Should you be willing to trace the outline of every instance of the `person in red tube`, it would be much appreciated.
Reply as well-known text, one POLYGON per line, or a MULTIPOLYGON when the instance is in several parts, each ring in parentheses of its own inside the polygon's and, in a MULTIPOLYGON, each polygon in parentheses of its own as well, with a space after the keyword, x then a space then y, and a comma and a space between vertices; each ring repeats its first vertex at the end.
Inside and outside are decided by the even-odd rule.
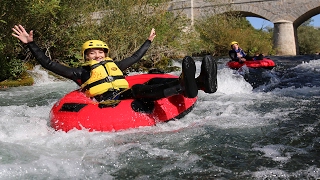
POLYGON ((239 47, 239 43, 237 41, 233 41, 230 43, 231 49, 229 52, 229 57, 230 57, 232 61, 236 61, 242 63, 246 61, 261 60, 263 59, 263 54, 258 54, 252 57, 253 56, 248 56, 243 50, 243 49, 239 47))
POLYGON ((131 56, 120 61, 114 61, 108 57, 109 48, 107 44, 100 40, 89 40, 83 44, 81 52, 85 62, 82 67, 75 68, 66 66, 50 60, 40 48, 36 44, 33 39, 33 31, 27 32, 23 26, 16 25, 12 28, 14 37, 18 38, 21 42, 26 44, 35 58, 44 68, 68 79, 72 80, 80 86, 81 91, 85 93, 90 98, 99 102, 107 100, 119 100, 131 98, 136 99, 156 100, 178 94, 182 94, 186 97, 193 98, 197 96, 198 90, 202 90, 207 93, 214 93, 217 89, 217 65, 213 57, 209 55, 204 57, 202 62, 200 75, 195 79, 195 73, 196 69, 194 60, 189 56, 184 57, 182 63, 182 72, 179 78, 154 78, 143 84, 138 84, 134 85, 130 88, 122 72, 129 67, 140 60, 144 55, 150 46, 156 35, 155 29, 152 29, 148 38, 136 52, 131 56))

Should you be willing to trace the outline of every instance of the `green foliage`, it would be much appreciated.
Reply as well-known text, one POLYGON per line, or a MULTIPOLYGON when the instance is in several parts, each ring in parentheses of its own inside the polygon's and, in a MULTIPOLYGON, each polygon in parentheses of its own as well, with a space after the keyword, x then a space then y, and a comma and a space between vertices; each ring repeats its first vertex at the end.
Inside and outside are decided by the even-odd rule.
MULTIPOLYGON (((248 53, 252 55, 258 53, 273 54, 272 43, 272 28, 265 30, 255 30, 246 19, 235 14, 230 13, 212 16, 209 12, 207 18, 197 21, 194 28, 190 27, 191 21, 180 14, 177 16, 167 10, 169 0, 97 0, 88 2, 87 0, 70 0, 66 1, 56 0, 0 0, 0 81, 8 78, 19 79, 25 68, 24 62, 34 63, 33 58, 27 47, 19 42, 16 38, 12 37, 12 27, 16 24, 21 24, 29 31, 34 29, 34 38, 36 42, 52 60, 71 66, 76 67, 82 63, 80 51, 82 43, 90 39, 99 39, 105 41, 110 47, 110 57, 116 60, 121 60, 132 55, 149 36, 151 28, 156 28, 157 35, 150 48, 139 64, 135 64, 130 70, 145 71, 151 68, 158 68, 167 71, 173 70, 171 58, 180 58, 185 55, 212 54, 223 56, 227 55, 230 48, 229 43, 234 40, 239 42, 241 47, 248 53)), ((299 49, 301 54, 305 54, 319 52, 319 29, 310 28, 311 20, 304 23, 298 30, 299 49)), ((217 6, 216 10, 221 8, 217 6)))
POLYGON ((313 20, 311 18, 300 25, 297 30, 298 40, 298 53, 302 55, 306 54, 310 54, 319 53, 320 51, 320 29, 318 28, 313 27, 312 24, 313 20))
POLYGON ((221 15, 209 16, 205 19, 197 21, 195 25, 196 29, 200 33, 200 37, 202 41, 206 48, 205 50, 211 54, 215 54, 219 56, 223 56, 227 55, 230 48, 230 42, 235 41, 240 42, 240 47, 250 54, 260 53, 269 54, 272 52, 272 37, 270 33, 265 31, 259 30, 254 29, 249 22, 243 17, 241 17, 236 14, 219 14, 221 15))
MULTIPOLYGON (((272 28, 266 31, 254 29, 246 19, 235 14, 208 15, 207 18, 195 22, 195 28, 190 27, 191 21, 187 18, 167 11, 169 0, 98 0, 94 1, 80 0, 1 0, 0 13, 0 79, 13 78, 19 78, 19 74, 24 70, 24 64, 19 59, 29 62, 34 62, 31 55, 26 46, 21 44, 16 38, 12 37, 12 27, 16 24, 21 24, 29 31, 34 29, 34 38, 36 42, 52 60, 71 66, 76 67, 81 64, 82 58, 80 53, 81 45, 89 39, 99 39, 106 42, 110 49, 110 57, 116 60, 121 60, 132 55, 148 37, 151 29, 156 28, 157 35, 151 47, 140 62, 128 70, 145 71, 151 68, 159 68, 165 71, 171 70, 172 63, 171 58, 180 58, 185 55, 194 55, 206 53, 225 56, 230 48, 229 43, 234 40, 239 42, 241 47, 250 54, 261 53, 272 54, 272 28)), ((300 49, 302 53, 319 52, 319 30, 309 28, 308 23, 298 30, 300 49)))
POLYGON ((10 60, 8 64, 8 68, 11 76, 10 78, 14 80, 19 79, 21 74, 27 70, 23 63, 20 59, 16 59, 14 58, 10 60))
POLYGON ((0 82, 9 78, 13 80, 19 79, 22 73, 26 71, 26 68, 21 60, 14 57, 12 57, 0 55, 0 59, 1 59, 0 63, 0 67, 3 67, 1 68, 0 69, 0 82))
MULTIPOLYGON (((11 73, 12 72, 10 68, 11 67, 10 63, 12 63, 11 60, 15 53, 16 52, 14 46, 15 42, 11 36, 12 31, 11 28, 13 27, 14 23, 20 23, 23 17, 20 12, 25 12, 25 8, 27 5, 27 1, 25 0, 1 0, 0 13, 0 81, 2 81, 12 76, 11 73), (15 13, 16 17, 14 19, 13 16, 15 13)), ((13 75, 15 75, 16 70, 13 75)))
POLYGON ((309 25, 306 25, 298 27, 298 43, 299 47, 298 48, 299 50, 299 54, 310 54, 319 53, 320 51, 320 29, 317 29, 309 25))
POLYGON ((0 34, 6 33, 5 37, 0 40, 0 48, 3 44, 7 50, 4 56, 10 55, 19 54, 19 58, 29 61, 32 57, 26 47, 21 45, 19 41, 11 36, 12 31, 11 28, 16 24, 21 24, 25 27, 27 31, 33 30, 36 43, 44 50, 47 56, 54 60, 70 66, 80 66, 82 58, 80 54, 81 44, 90 39, 99 39, 107 42, 110 48, 110 57, 119 60, 132 55, 148 37, 150 32, 151 28, 156 28, 157 36, 144 60, 150 61, 153 68, 165 64, 170 65, 170 63, 160 63, 164 57, 173 56, 182 49, 177 42, 181 36, 180 30, 187 20, 168 12, 166 2, 169 0, 135 0, 131 1, 121 0, 98 0, 94 1, 78 0, 15 0, 17 1, 4 0, 6 5, 1 10, 7 10, 5 17, 0 17, 1 22, 9 23, 6 29, 1 29, 0 34), (15 11, 8 11, 12 4, 16 7, 15 11))
MULTIPOLYGON (((46 53, 52 60, 60 62, 70 66, 79 66, 81 62, 80 48, 82 43, 90 39, 99 39, 107 42, 110 48, 110 57, 116 60, 121 60, 132 55, 148 37, 151 28, 156 28, 157 36, 149 50, 140 63, 132 67, 133 70, 146 70, 149 68, 159 68, 164 70, 172 65, 171 60, 167 57, 178 58, 187 54, 191 55, 205 53, 211 53, 220 55, 224 54, 229 48, 228 44, 232 40, 236 39, 242 43, 242 47, 253 53, 261 49, 261 47, 271 47, 260 41, 256 42, 253 40, 265 39, 266 35, 262 36, 260 32, 256 32, 247 21, 235 16, 218 16, 210 17, 206 20, 198 22, 195 29, 189 28, 190 22, 186 17, 181 16, 177 16, 167 10, 166 0, 135 0, 131 1, 123 0, 98 0, 89 3, 84 0, 24 0, 20 12, 24 12, 22 20, 14 14, 11 14, 9 19, 13 19, 9 27, 12 27, 15 23, 19 22, 26 27, 28 31, 33 28, 35 41, 46 53), (249 39, 242 34, 251 34, 254 39, 249 39)), ((9 46, 11 51, 5 51, 11 54, 22 54, 26 60, 31 57, 26 50, 15 38, 6 38, 13 42, 9 46)), ((7 29, 7 33, 12 31, 7 29)))
POLYGON ((4 57, 2 56, 0 56, 0 68, 1 66, 0 71, 0 82, 5 80, 9 78, 10 76, 10 74, 8 70, 8 66, 6 62, 4 57))

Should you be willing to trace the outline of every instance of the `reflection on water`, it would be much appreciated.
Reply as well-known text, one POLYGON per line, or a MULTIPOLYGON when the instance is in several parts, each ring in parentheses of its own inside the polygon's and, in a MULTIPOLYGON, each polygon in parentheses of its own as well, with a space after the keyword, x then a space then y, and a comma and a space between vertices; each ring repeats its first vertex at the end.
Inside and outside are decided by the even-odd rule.
MULTIPOLYGON (((0 179, 315 179, 320 178, 320 162, 319 158, 320 140, 320 130, 318 110, 320 103, 319 86, 320 60, 305 61, 301 59, 288 60, 281 57, 272 57, 278 65, 275 69, 256 76, 262 78, 258 85, 254 87, 240 75, 225 66, 226 59, 219 59, 218 82, 218 91, 213 94, 206 94, 200 91, 198 101, 193 111, 182 119, 154 126, 115 132, 89 132, 85 130, 75 130, 67 133, 54 130, 48 126, 49 119, 48 114, 53 104, 66 93, 78 87, 71 81, 64 82, 56 81, 39 69, 34 70, 45 74, 38 77, 35 86, 11 88, 0 91, 0 145, 0 179)), ((198 75, 201 61, 196 61, 198 75)))

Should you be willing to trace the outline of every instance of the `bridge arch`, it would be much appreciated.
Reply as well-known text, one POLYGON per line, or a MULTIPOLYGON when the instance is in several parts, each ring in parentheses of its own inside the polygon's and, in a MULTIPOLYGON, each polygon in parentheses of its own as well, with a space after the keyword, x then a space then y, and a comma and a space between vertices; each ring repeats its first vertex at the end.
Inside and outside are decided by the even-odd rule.
POLYGON ((319 6, 312 9, 311 9, 300 16, 293 22, 293 25, 296 27, 298 27, 303 23, 314 16, 318 15, 319 13, 320 15, 320 4, 319 2, 319 6))
POLYGON ((292 0, 219 0, 211 1, 199 0, 173 0, 170 9, 172 11, 178 10, 179 11, 183 11, 191 20, 201 18, 208 13, 215 14, 220 14, 232 11, 237 12, 246 17, 256 17, 268 20, 274 24, 274 32, 273 37, 274 41, 273 43, 278 55, 297 55, 298 49, 297 42, 297 29, 303 22, 320 13, 320 0, 304 0, 302 1, 292 0))

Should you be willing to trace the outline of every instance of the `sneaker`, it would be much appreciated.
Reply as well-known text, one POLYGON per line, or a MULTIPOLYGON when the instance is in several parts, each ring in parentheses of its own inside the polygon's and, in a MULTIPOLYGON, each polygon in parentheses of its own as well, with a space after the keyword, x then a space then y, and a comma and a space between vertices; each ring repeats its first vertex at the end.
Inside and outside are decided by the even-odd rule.
POLYGON ((217 88, 217 64, 213 57, 211 55, 207 55, 203 58, 201 66, 201 70, 200 74, 196 79, 199 90, 200 89, 207 93, 212 93, 216 92, 217 88))
POLYGON ((189 56, 187 56, 183 59, 182 64, 182 73, 180 77, 180 79, 181 85, 184 90, 184 96, 189 98, 193 98, 197 96, 198 94, 198 88, 196 83, 195 76, 196 68, 194 60, 189 56))

